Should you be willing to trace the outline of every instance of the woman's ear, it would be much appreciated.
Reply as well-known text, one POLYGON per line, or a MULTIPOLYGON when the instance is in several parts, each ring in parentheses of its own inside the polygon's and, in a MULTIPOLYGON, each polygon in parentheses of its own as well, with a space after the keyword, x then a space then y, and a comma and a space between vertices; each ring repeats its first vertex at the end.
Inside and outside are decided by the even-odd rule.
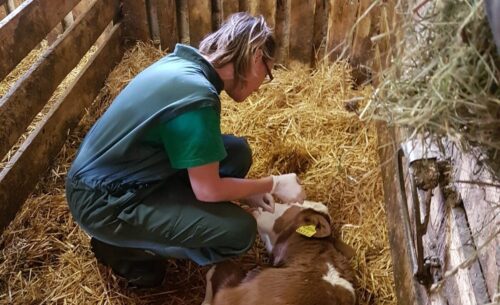
POLYGON ((262 49, 259 48, 254 52, 253 57, 254 64, 258 62, 262 59, 263 53, 262 49))

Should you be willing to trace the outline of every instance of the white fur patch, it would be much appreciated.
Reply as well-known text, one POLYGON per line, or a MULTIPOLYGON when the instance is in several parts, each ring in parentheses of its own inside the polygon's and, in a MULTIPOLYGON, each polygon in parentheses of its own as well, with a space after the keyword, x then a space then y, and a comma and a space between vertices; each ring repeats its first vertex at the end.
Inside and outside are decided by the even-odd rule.
POLYGON ((203 300, 202 305, 211 305, 211 304, 213 300, 213 291, 212 282, 211 280, 213 275, 215 271, 216 266, 214 264, 209 270, 206 275, 206 279, 207 283, 206 288, 205 299, 203 300))
POLYGON ((330 218, 329 213, 327 206, 325 206, 322 202, 318 202, 310 201, 305 200, 302 204, 296 203, 292 204, 298 206, 304 209, 312 209, 318 212, 326 215, 330 218))
POLYGON ((340 286, 351 292, 355 298, 355 294, 354 289, 352 284, 346 280, 342 278, 341 278, 339 273, 334 267, 331 263, 327 263, 328 269, 327 273, 323 276, 323 280, 327 281, 329 283, 333 286, 340 286))
POLYGON ((273 231, 274 224, 278 218, 279 218, 284 214, 287 209, 291 207, 290 205, 282 204, 275 204, 275 213, 270 213, 266 211, 263 211, 260 209, 253 212, 253 216, 257 221, 258 231, 262 239, 265 244, 267 252, 271 253, 277 238, 277 233, 273 231))

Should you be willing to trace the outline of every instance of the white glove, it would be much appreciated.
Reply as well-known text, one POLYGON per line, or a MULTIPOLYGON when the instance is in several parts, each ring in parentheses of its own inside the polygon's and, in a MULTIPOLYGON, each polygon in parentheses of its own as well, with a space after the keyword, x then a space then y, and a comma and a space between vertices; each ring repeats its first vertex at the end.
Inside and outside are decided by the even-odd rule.
POLYGON ((276 195, 280 199, 282 203, 303 203, 305 197, 305 193, 302 187, 299 182, 298 178, 295 173, 288 174, 276 176, 272 176, 273 180, 273 186, 270 194, 276 195))
POLYGON ((273 196, 269 193, 262 193, 264 194, 259 194, 248 197, 244 199, 244 202, 253 208, 257 208, 261 207, 264 211, 267 211, 274 214, 274 210, 275 204, 273 196))

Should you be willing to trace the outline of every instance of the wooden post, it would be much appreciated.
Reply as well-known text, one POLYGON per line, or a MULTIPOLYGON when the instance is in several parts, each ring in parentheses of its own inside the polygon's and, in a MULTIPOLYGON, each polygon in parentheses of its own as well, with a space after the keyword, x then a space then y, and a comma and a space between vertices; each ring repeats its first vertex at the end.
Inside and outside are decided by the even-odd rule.
POLYGON ((124 36, 125 42, 133 42, 138 40, 145 41, 149 41, 151 38, 149 31, 147 8, 146 4, 146 0, 122 0, 122 9, 124 17, 124 36))
POLYGON ((198 46, 203 37, 212 31, 212 25, 211 12, 212 14, 211 1, 209 0, 188 0, 189 16, 189 22, 190 44, 195 47, 199 47, 198 46))
POLYGON ((358 2, 359 1, 343 0, 332 0, 330 8, 328 23, 327 50, 327 54, 332 62, 341 56, 346 56, 347 52, 350 48, 350 42, 352 38, 352 26, 355 24, 358 2))
POLYGON ((313 66, 316 66, 317 63, 322 60, 325 55, 328 22, 329 0, 316 0, 315 14, 314 19, 313 44, 312 55, 311 61, 313 66))
POLYGON ((223 0, 212 0, 212 28, 214 31, 220 28, 220 26, 223 20, 223 0))
POLYGON ((222 19, 223 21, 227 19, 230 15, 240 11, 239 5, 239 1, 237 0, 222 0, 222 8, 223 6, 222 15, 222 19))
POLYGON ((176 3, 177 9, 178 31, 178 35, 181 42, 181 43, 185 44, 189 44, 190 42, 190 38, 189 15, 189 9, 188 0, 177 0, 176 3))
POLYGON ((289 49, 290 29, 289 27, 290 21, 290 0, 277 0, 276 7, 276 13, 275 34, 277 45, 276 58, 276 62, 285 65, 288 63, 289 49))
POLYGON ((157 0, 159 30, 161 45, 162 49, 166 50, 173 51, 176 43, 180 41, 178 33, 176 8, 177 8, 175 0, 157 0))
POLYGON ((371 36, 375 34, 376 28, 373 22, 376 20, 376 16, 379 16, 378 5, 373 5, 371 0, 360 0, 358 10, 358 18, 353 38, 351 53, 351 64, 353 67, 353 79, 355 83, 359 85, 371 79, 370 71, 365 68, 373 57, 373 45, 371 41, 371 36))
POLYGON ((158 5, 157 0, 147 0, 146 2, 149 30, 151 38, 155 45, 159 45, 160 43, 160 33, 158 17, 158 5))
POLYGON ((301 62, 299 63, 310 65, 312 56, 313 39, 315 8, 316 0, 292 0, 291 2, 290 31, 294 35, 290 35, 290 60, 294 62, 301 62))

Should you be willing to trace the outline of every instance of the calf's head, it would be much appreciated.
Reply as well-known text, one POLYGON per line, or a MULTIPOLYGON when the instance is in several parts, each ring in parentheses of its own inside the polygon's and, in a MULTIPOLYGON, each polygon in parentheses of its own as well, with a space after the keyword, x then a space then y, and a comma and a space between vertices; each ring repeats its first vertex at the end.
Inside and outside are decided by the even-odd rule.
POLYGON ((276 252, 275 247, 279 237, 282 239, 292 234, 301 234, 314 239, 330 237, 336 249, 348 258, 354 256, 354 251, 351 247, 344 243, 332 232, 331 219, 327 208, 322 202, 304 201, 304 204, 276 204, 274 213, 262 211, 254 211, 253 214, 257 221, 259 234, 266 247, 267 251, 270 253, 276 252))
POLYGON ((268 252, 271 253, 276 242, 277 237, 292 225, 301 226, 314 226, 316 232, 312 236, 319 238, 331 235, 330 218, 327 207, 323 204, 319 202, 307 201, 302 204, 276 204, 274 213, 257 210, 252 213, 256 217, 259 234, 265 245, 268 252))

